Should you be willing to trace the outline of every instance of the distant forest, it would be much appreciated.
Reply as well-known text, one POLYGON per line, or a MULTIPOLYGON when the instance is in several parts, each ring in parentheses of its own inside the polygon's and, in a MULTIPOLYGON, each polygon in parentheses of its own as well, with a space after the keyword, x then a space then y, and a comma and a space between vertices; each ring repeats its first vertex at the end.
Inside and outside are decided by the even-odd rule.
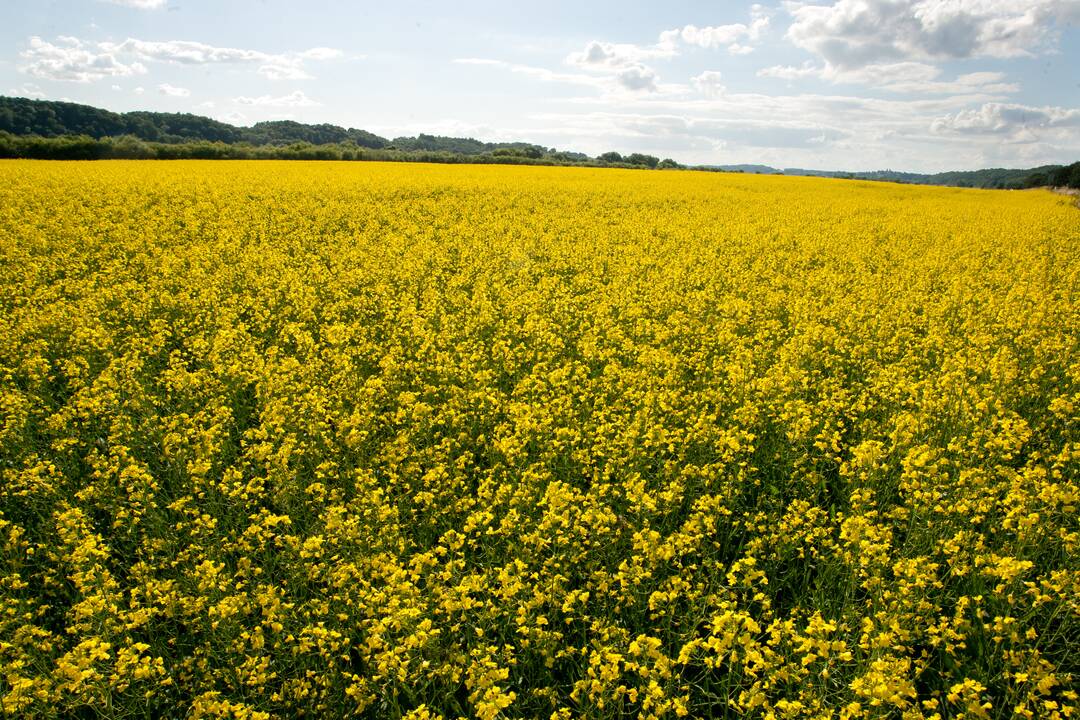
MULTIPOLYGON (((139 159, 275 159, 365 160, 478 163, 566 165, 638 168, 678 169, 684 167, 673 160, 637 153, 608 152, 595 157, 524 142, 492 143, 471 139, 420 134, 414 137, 385 138, 368 131, 329 124, 306 124, 287 120, 260 122, 248 127, 239 127, 190 113, 129 112, 119 113, 80 104, 0 96, 0 158, 74 159, 134 158, 139 159)), ((692 169, 769 174, 803 175, 964 187, 1018 189, 1048 186, 1080 188, 1080 161, 1067 165, 1051 165, 1028 169, 993 169, 926 174, 885 171, 848 173, 792 168, 782 170, 761 165, 699 166, 692 169)))
MULTIPOLYGON (((589 156, 524 142, 490 143, 472 139, 419 134, 415 137, 385 138, 367 131, 328 124, 306 124, 288 120, 259 122, 250 127, 238 127, 203 116, 186 113, 131 112, 117 113, 81 104, 0 97, 0 156, 59 159, 136 158, 254 158, 374 160, 412 160, 442 162, 483 162, 565 164, 581 164, 595 162, 589 156)), ((637 154, 608 163, 612 165, 658 167, 664 161, 650 156, 637 154)), ((674 167, 678 164, 668 160, 665 166, 674 167)))

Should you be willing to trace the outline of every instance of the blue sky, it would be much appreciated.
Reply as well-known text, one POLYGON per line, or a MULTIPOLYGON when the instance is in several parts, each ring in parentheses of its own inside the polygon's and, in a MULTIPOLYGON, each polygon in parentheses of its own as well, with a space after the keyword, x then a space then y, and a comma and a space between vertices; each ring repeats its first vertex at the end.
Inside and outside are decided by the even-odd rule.
POLYGON ((196 112, 237 124, 284 118, 357 127, 392 136, 425 132, 501 140, 522 140, 594 154, 608 150, 645 152, 689 163, 760 163, 784 167, 929 171, 997 166, 1021 167, 1080 159, 1080 0, 827 0, 768 3, 667 1, 642 3, 551 0, 543 3, 306 0, 6 0, 0 36, 0 94, 81 102, 119 111, 141 109, 196 112))

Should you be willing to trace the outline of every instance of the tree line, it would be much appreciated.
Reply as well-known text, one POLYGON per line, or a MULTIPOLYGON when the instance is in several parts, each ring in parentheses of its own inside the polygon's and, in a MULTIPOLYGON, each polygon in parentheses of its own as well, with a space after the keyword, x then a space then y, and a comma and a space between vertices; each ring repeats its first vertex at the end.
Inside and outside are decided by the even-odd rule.
POLYGON ((513 164, 524 165, 555 165, 564 166, 677 169, 683 167, 669 159, 661 161, 652 156, 632 157, 619 161, 594 159, 579 153, 537 151, 532 149, 498 148, 489 152, 468 154, 440 149, 404 149, 400 147, 368 148, 349 142, 316 144, 308 142, 295 142, 284 145, 196 141, 168 143, 145 141, 131 135, 96 138, 85 135, 64 135, 55 137, 19 136, 0 130, 0 158, 15 158, 61 160, 140 159, 273 159, 513 164))
POLYGON ((1069 165, 1057 167, 1031 173, 1023 181, 1025 187, 1065 187, 1075 189, 1080 189, 1080 162, 1076 162, 1069 165))
POLYGON ((368 131, 329 124, 307 124, 289 120, 259 122, 249 127, 239 127, 190 113, 127 112, 117 113, 86 105, 0 96, 0 156, 9 158, 74 159, 137 158, 177 159, 181 158, 262 159, 408 160, 436 162, 491 162, 521 164, 576 165, 641 168, 680 168, 675 161, 637 153, 624 156, 616 152, 606 153, 599 158, 525 142, 490 143, 474 139, 420 134, 414 137, 385 138, 368 131))
POLYGON ((1027 189, 1039 187, 1080 187, 1080 162, 1069 165, 1051 165, 1025 169, 992 168, 973 171, 955 171, 924 175, 919 175, 886 171, 878 173, 866 173, 858 175, 862 179, 877 179, 918 184, 928 184, 989 189, 1027 189))

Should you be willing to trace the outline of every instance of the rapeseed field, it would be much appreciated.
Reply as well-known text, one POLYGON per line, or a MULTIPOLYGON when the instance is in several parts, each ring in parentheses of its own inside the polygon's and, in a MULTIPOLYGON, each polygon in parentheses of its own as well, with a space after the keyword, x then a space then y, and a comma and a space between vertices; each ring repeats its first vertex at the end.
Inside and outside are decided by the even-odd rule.
POLYGON ((327 718, 1068 718, 1080 715, 1080 211, 1051 193, 960 190, 804 178, 583 169, 265 162, 3 163, 0 170, 0 704, 8 717, 327 718))

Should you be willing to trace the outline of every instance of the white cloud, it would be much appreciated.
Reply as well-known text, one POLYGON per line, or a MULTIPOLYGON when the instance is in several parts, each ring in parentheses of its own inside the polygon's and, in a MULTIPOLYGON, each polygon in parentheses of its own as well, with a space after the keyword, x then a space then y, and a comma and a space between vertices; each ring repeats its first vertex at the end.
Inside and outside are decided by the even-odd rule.
POLYGON ((704 96, 712 98, 721 95, 725 90, 722 81, 722 73, 718 71, 705 71, 691 79, 691 85, 704 96))
POLYGON ((655 91, 657 88, 657 77, 655 72, 649 67, 642 65, 636 65, 624 68, 616 74, 616 80, 621 87, 631 91, 655 91))
POLYGON ((662 45, 643 46, 594 41, 588 43, 582 51, 569 54, 565 60, 566 64, 600 76, 608 78, 603 85, 607 90, 638 92, 654 92, 658 90, 658 76, 655 70, 641 61, 648 59, 670 57, 675 51, 670 47, 662 45))
POLYGON ((754 50, 752 43, 759 41, 771 24, 771 15, 769 10, 760 5, 754 5, 751 9, 751 20, 750 24, 740 23, 701 27, 690 24, 683 27, 661 32, 659 45, 674 48, 680 43, 708 49, 727 48, 728 52, 734 55, 748 54, 754 50))
POLYGON ((1080 0, 1028 0, 1024 2, 1008 2, 1001 0, 838 0, 825 5, 789 1, 786 6, 793 19, 786 36, 796 45, 817 55, 830 65, 843 68, 911 60, 982 57, 1008 58, 1031 55, 1052 45, 1059 25, 1080 18, 1080 0))
POLYGON ((937 133, 980 134, 1013 135, 1018 139, 1027 139, 1044 131, 1080 129, 1080 110, 1053 106, 1036 107, 1017 104, 985 103, 979 108, 963 110, 936 118, 930 128, 937 133))
POLYGON ((312 75, 305 70, 304 63, 308 60, 322 61, 340 57, 341 51, 321 47, 295 53, 272 54, 248 49, 214 46, 194 41, 144 41, 130 38, 118 44, 102 43, 101 48, 114 53, 129 54, 144 61, 186 65, 235 64, 258 64, 257 72, 272 80, 294 80, 311 79, 312 75))
POLYGON ((589 42, 582 51, 572 53, 566 57, 566 64, 588 70, 601 71, 615 70, 631 66, 639 66, 646 60, 670 57, 674 55, 674 47, 663 44, 641 46, 623 43, 612 43, 595 40, 589 42))
POLYGON ((86 83, 108 77, 122 77, 145 73, 146 67, 138 62, 122 61, 115 53, 89 47, 76 38, 60 36, 55 44, 34 36, 29 39, 28 48, 20 54, 26 63, 19 69, 35 77, 51 80, 86 83))
POLYGON ((564 59, 567 65, 608 78, 607 87, 609 94, 625 92, 674 93, 687 91, 685 85, 661 85, 657 71, 646 62, 669 59, 678 55, 682 47, 693 46, 710 49, 724 46, 732 55, 743 55, 754 51, 753 43, 759 40, 770 25, 770 11, 759 4, 751 7, 751 22, 716 26, 700 27, 689 25, 661 32, 655 44, 640 45, 627 43, 616 43, 594 40, 587 43, 583 50, 571 53, 564 59))
POLYGON ((214 46, 199 42, 174 40, 170 41, 146 41, 129 38, 119 43, 104 42, 99 44, 102 50, 118 54, 131 54, 148 61, 166 62, 182 64, 204 64, 267 61, 271 56, 260 51, 214 46))
POLYGON ((21 69, 32 75, 49 79, 79 82, 89 82, 110 76, 127 76, 147 72, 144 63, 164 63, 184 65, 239 64, 256 65, 258 73, 271 79, 308 79, 312 77, 305 68, 305 63, 331 60, 342 56, 341 51, 332 48, 318 47, 302 51, 276 54, 247 49, 215 46, 195 41, 147 41, 131 38, 118 43, 110 42, 88 43, 75 38, 61 36, 54 44, 37 37, 30 38, 29 47, 21 56, 29 62, 21 69))
POLYGON ((307 96, 303 91, 298 90, 287 95, 276 97, 267 95, 256 97, 237 97, 235 102, 245 105, 253 106, 276 107, 312 107, 321 105, 307 96))
POLYGON ((145 10, 165 8, 168 0, 99 0, 107 3, 145 10))
POLYGON ((139 87, 134 88, 133 93, 137 95, 142 95, 145 91, 144 87, 139 86, 139 87))
POLYGON ((189 89, 181 87, 177 87, 166 83, 158 84, 158 89, 161 94, 172 97, 187 97, 191 94, 189 89))

